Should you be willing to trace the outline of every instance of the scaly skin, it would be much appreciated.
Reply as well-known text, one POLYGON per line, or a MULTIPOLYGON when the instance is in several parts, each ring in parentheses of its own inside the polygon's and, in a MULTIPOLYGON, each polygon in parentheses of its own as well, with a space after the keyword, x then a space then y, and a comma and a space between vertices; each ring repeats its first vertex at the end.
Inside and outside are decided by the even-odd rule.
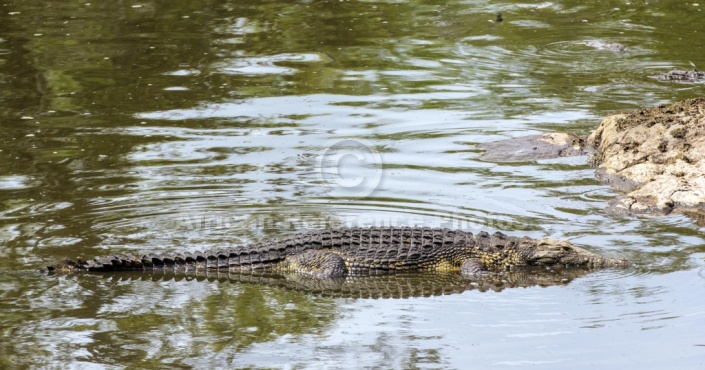
POLYGON ((177 253, 158 255, 150 254, 140 257, 115 255, 86 261, 79 258, 75 261, 68 260, 47 268, 51 271, 112 271, 135 270, 204 271, 218 271, 241 272, 249 271, 296 272, 308 274, 321 278, 329 278, 390 272, 417 271, 459 271, 465 276, 474 276, 510 270, 526 266, 551 266, 620 267, 632 265, 628 260, 606 258, 566 242, 545 238, 538 240, 525 237, 521 238, 508 236, 498 232, 491 235, 484 232, 474 234, 457 230, 434 228, 353 228, 329 229, 300 234, 287 238, 215 252, 177 253))

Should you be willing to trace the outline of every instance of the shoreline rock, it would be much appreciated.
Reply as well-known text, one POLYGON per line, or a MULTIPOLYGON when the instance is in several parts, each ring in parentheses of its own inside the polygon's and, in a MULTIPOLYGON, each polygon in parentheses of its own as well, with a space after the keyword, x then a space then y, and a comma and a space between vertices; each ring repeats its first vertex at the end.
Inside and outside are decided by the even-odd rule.
POLYGON ((645 214, 667 215, 672 213, 685 215, 693 219, 699 226, 705 226, 705 98, 695 98, 667 105, 640 109, 630 112, 610 115, 603 119, 599 126, 585 139, 573 134, 551 133, 509 139, 481 144, 480 148, 486 151, 480 158, 484 160, 498 162, 518 162, 561 157, 592 154, 588 162, 596 168, 597 179, 611 186, 621 194, 608 203, 607 212, 614 215, 645 214))
POLYGON ((673 212, 696 215, 705 211, 705 99, 697 98, 658 107, 646 108, 623 114, 607 116, 587 139, 588 146, 596 150, 589 162, 597 167, 596 177, 610 185, 623 194, 609 202, 608 212, 616 214, 668 214, 673 212))

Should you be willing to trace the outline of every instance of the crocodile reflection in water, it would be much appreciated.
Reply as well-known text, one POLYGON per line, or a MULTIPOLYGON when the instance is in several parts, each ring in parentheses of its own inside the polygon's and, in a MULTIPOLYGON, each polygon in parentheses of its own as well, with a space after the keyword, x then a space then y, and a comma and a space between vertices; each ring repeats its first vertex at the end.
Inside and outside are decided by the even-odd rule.
MULTIPOLYGON (((176 283, 191 281, 229 283, 247 285, 255 285, 305 293, 317 296, 337 298, 365 298, 380 299, 387 298, 396 299, 418 297, 426 297, 457 294, 472 290, 500 292, 508 288, 544 287, 566 285, 572 281, 595 271, 587 268, 556 268, 532 267, 516 271, 466 278, 452 271, 415 272, 361 276, 350 276, 343 278, 320 279, 307 274, 297 273, 281 274, 250 272, 208 271, 175 272, 167 270, 96 272, 84 272, 90 275, 114 282, 127 281, 170 281, 176 283)), ((77 274, 62 274, 68 278, 78 278, 77 274)))

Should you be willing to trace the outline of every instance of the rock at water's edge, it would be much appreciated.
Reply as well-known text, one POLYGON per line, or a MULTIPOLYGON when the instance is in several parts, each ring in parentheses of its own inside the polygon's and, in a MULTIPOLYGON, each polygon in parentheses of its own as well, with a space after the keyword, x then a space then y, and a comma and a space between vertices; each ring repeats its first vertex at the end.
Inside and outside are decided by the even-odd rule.
POLYGON ((587 140, 588 146, 596 150, 590 162, 598 167, 597 177, 613 186, 617 190, 626 194, 611 201, 609 211, 617 214, 636 213, 649 213, 666 214, 676 211, 687 214, 696 218, 705 211, 705 97, 662 106, 642 109, 628 113, 607 116, 587 140))

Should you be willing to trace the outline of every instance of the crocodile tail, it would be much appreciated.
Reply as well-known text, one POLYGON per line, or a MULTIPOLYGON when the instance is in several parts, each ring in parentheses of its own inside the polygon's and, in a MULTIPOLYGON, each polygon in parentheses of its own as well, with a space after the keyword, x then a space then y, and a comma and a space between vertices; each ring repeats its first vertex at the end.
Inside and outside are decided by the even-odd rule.
POLYGON ((204 263, 207 259, 201 252, 194 255, 187 253, 188 257, 180 253, 161 256, 151 253, 138 257, 131 255, 113 255, 105 257, 99 257, 92 260, 84 260, 79 257, 75 260, 67 259, 63 262, 47 267, 49 271, 65 272, 80 271, 124 271, 141 270, 164 269, 173 269, 179 267, 184 267, 191 264, 204 263))
POLYGON ((104 257, 98 258, 91 260, 85 260, 79 257, 75 260, 67 259, 64 261, 51 266, 46 266, 49 271, 65 272, 82 271, 107 271, 122 270, 120 260, 116 258, 104 257))
POLYGON ((131 255, 113 255, 105 257, 100 257, 90 260, 84 260, 80 258, 73 260, 68 259, 63 262, 47 267, 48 271, 64 272, 81 271, 124 271, 147 270, 218 270, 263 268, 282 259, 282 254, 274 252, 266 254, 250 251, 227 250, 225 251, 216 251, 175 253, 160 255, 152 253, 138 257, 131 255))

